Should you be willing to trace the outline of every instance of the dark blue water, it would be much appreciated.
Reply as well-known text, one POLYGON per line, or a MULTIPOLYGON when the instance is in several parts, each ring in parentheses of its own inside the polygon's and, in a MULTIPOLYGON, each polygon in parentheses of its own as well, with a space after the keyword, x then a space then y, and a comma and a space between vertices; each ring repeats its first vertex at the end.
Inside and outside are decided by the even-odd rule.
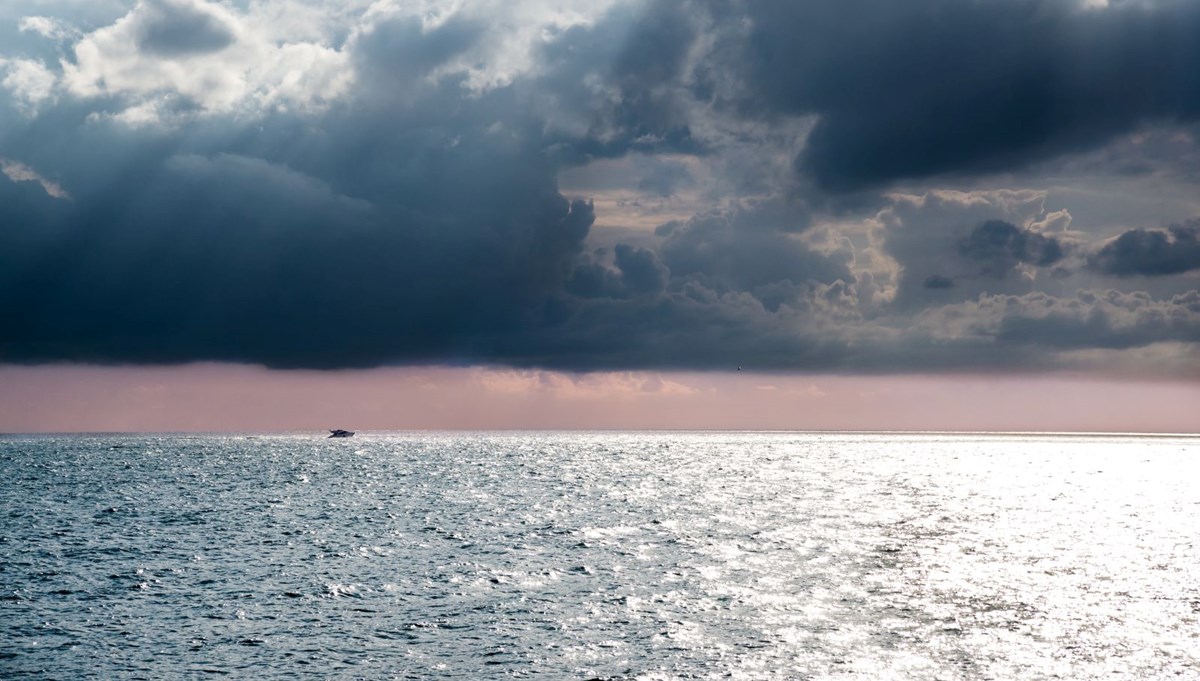
POLYGON ((1189 438, 742 433, 378 434, 331 441, 317 435, 0 437, 0 676, 7 678, 176 678, 217 674, 279 678, 865 678, 1200 678, 1200 488, 1200 440, 1189 438))

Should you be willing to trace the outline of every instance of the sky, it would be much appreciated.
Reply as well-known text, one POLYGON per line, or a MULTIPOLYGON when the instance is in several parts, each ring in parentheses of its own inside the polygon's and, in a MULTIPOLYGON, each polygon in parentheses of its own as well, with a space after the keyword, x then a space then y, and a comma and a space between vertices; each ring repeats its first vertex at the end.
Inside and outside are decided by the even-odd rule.
POLYGON ((1200 4, 1183 0, 861 0, 777 3, 716 0, 8 0, 0 4, 0 392, 0 431, 366 428, 652 427, 1196 431, 1200 376, 1200 15, 1200 4))

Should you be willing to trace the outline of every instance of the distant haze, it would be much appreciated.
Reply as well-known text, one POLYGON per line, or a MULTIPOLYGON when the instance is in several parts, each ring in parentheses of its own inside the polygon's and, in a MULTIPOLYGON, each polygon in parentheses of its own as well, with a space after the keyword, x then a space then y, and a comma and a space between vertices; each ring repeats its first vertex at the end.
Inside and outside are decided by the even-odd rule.
POLYGON ((1195 405, 1200 404, 1200 386, 1190 383, 1103 381, 1073 377, 1003 378, 993 376, 927 377, 914 376, 862 377, 623 372, 576 375, 553 372, 498 369, 420 368, 348 372, 274 371, 229 365, 197 365, 171 368, 11 367, 0 369, 0 432, 67 431, 254 431, 346 429, 596 429, 979 430, 1134 432, 1196 432, 1195 405))

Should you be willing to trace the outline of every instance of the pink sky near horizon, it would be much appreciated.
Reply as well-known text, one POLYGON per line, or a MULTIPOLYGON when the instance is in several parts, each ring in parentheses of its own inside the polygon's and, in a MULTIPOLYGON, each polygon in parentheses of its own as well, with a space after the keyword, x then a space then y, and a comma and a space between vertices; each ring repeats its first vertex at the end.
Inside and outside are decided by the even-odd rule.
POLYGON ((0 365, 0 432, 213 431, 244 432, 315 430, 339 427, 357 430, 562 429, 970 430, 1200 433, 1200 383, 1087 378, 1065 375, 856 376, 673 372, 607 372, 584 374, 498 368, 408 367, 350 371, 283 371, 233 364, 193 364, 167 367, 31 366, 0 365))

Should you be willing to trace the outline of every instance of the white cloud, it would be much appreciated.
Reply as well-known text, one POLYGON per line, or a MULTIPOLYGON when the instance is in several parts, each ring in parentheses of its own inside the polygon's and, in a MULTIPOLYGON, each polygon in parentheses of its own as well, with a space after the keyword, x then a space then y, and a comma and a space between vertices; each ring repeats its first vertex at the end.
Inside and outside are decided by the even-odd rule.
POLYGON ((49 196, 70 201, 70 195, 58 184, 43 177, 38 173, 24 164, 0 157, 0 172, 14 182, 37 182, 49 196))
POLYGON ((443 25, 452 18, 476 23, 486 29, 475 47, 439 69, 440 73, 460 72, 466 74, 466 88, 476 91, 507 85, 520 76, 537 71, 536 53, 546 36, 574 26, 591 25, 613 7, 622 4, 631 4, 629 0, 479 0, 376 0, 363 15, 362 29, 369 31, 371 26, 392 18, 407 17, 417 18, 427 31, 443 25))
POLYGON ((21 18, 18 24, 19 31, 37 34, 52 40, 64 40, 77 37, 81 35, 80 31, 67 23, 50 17, 38 16, 27 16, 21 18))
POLYGON ((62 89, 78 98, 113 97, 119 108, 103 115, 130 124, 172 123, 176 118, 209 115, 257 116, 270 111, 317 111, 350 94, 357 75, 353 54, 357 39, 370 34, 380 23, 397 18, 416 18, 426 30, 433 31, 453 18, 481 27, 479 38, 467 50, 437 67, 431 79, 449 73, 463 73, 468 90, 478 91, 504 85, 537 68, 536 51, 549 33, 594 21, 612 6, 628 0, 553 2, 546 0, 451 2, 423 0, 140 0, 113 22, 85 34, 76 30, 65 19, 31 14, 22 19, 21 30, 69 42, 70 57, 63 60, 62 89))
POLYGON ((42 104, 54 98, 58 80, 57 75, 40 62, 27 59, 8 59, 0 58, 0 74, 4 74, 0 81, 0 85, 11 93, 15 101, 16 107, 22 114, 30 117, 35 116, 42 104))
POLYGON ((121 19, 82 38, 74 47, 75 63, 64 62, 64 84, 67 90, 78 97, 116 96, 126 103, 115 119, 138 123, 161 121, 170 115, 165 112, 185 110, 192 114, 234 114, 257 115, 271 110, 320 109, 346 92, 354 77, 346 53, 319 42, 284 42, 252 17, 238 13, 225 6, 201 0, 143 0, 121 19))

